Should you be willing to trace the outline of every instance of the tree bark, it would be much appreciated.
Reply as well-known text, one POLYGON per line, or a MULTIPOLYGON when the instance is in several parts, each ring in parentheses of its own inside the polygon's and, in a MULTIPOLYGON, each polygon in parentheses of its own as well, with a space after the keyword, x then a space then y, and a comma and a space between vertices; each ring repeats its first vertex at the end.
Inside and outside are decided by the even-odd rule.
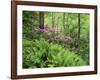
POLYGON ((78 41, 80 38, 80 12, 78 15, 78 41))
POLYGON ((40 29, 44 29, 44 12, 40 12, 39 15, 39 25, 40 29))
POLYGON ((78 54, 80 54, 80 13, 78 13, 78 32, 77 41, 79 42, 77 42, 78 54))
POLYGON ((53 11, 52 13, 52 27, 56 26, 55 25, 55 17, 53 11))
POLYGON ((65 18, 65 13, 63 13, 63 27, 64 31, 63 29, 64 33, 65 35, 66 33, 66 29, 65 18))
POLYGON ((67 19, 66 24, 66 28, 67 30, 66 29, 67 33, 66 31, 67 35, 71 36, 70 35, 69 24, 69 13, 67 13, 67 17, 66 21, 67 19))

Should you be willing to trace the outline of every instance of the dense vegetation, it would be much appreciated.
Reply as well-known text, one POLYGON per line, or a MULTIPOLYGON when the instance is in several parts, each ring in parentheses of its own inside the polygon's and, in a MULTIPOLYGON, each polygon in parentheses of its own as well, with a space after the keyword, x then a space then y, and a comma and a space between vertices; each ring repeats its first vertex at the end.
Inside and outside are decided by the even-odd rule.
POLYGON ((48 12, 41 12, 27 11, 23 11, 23 68, 33 68, 50 67, 57 67, 72 66, 76 66, 89 65, 89 14, 75 13, 66 13, 48 12))

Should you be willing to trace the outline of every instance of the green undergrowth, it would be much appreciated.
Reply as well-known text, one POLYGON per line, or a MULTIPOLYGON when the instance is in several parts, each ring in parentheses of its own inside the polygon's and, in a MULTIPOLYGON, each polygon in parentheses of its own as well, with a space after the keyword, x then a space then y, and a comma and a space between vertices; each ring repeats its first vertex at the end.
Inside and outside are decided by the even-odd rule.
POLYGON ((23 42, 23 68, 38 68, 53 67, 62 67, 77 66, 83 66, 87 64, 82 60, 82 58, 80 56, 69 50, 64 48, 60 45, 59 44, 49 43, 50 42, 44 39, 36 40, 28 40, 24 39, 23 42))

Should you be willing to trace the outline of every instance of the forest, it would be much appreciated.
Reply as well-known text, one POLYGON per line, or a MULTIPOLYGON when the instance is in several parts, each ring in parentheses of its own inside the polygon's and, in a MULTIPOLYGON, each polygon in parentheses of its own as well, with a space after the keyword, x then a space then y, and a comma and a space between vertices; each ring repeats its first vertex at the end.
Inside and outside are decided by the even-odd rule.
POLYGON ((23 34, 22 45, 23 59, 22 57, 23 63, 23 68, 42 68, 63 67, 80 66, 84 66, 89 65, 89 33, 90 15, 86 13, 77 13, 59 12, 52 12, 34 11, 23 11, 23 30, 22 28, 23 34))

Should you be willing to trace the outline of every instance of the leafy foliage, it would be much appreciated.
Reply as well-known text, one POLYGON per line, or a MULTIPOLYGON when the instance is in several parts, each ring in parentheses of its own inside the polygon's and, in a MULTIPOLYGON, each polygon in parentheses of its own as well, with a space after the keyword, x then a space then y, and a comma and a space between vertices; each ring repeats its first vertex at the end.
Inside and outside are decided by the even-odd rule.
POLYGON ((23 60, 24 64, 23 67, 26 68, 31 68, 38 67, 36 68, 45 67, 55 67, 70 66, 76 66, 85 65, 85 63, 78 55, 73 52, 69 51, 68 49, 64 49, 61 45, 49 43, 49 42, 43 39, 38 40, 32 41, 24 40, 23 45, 23 60))
POLYGON ((90 18, 89 14, 81 13, 73 13, 55 12, 42 12, 42 16, 44 13, 44 17, 41 18, 43 19, 40 19, 40 12, 38 11, 23 11, 23 68, 32 68, 49 67, 55 67, 72 66, 76 66, 89 65, 89 25, 90 18), (41 24, 45 24, 41 26, 43 27, 41 28, 40 29, 40 25, 41 20, 44 20, 41 24), (78 33, 79 26, 79 22, 80 24, 80 33, 78 33), (78 18, 78 14, 80 14, 80 17, 79 16, 78 18), (80 21, 78 19, 80 18, 80 21), (77 37, 80 36, 80 38, 77 37))

